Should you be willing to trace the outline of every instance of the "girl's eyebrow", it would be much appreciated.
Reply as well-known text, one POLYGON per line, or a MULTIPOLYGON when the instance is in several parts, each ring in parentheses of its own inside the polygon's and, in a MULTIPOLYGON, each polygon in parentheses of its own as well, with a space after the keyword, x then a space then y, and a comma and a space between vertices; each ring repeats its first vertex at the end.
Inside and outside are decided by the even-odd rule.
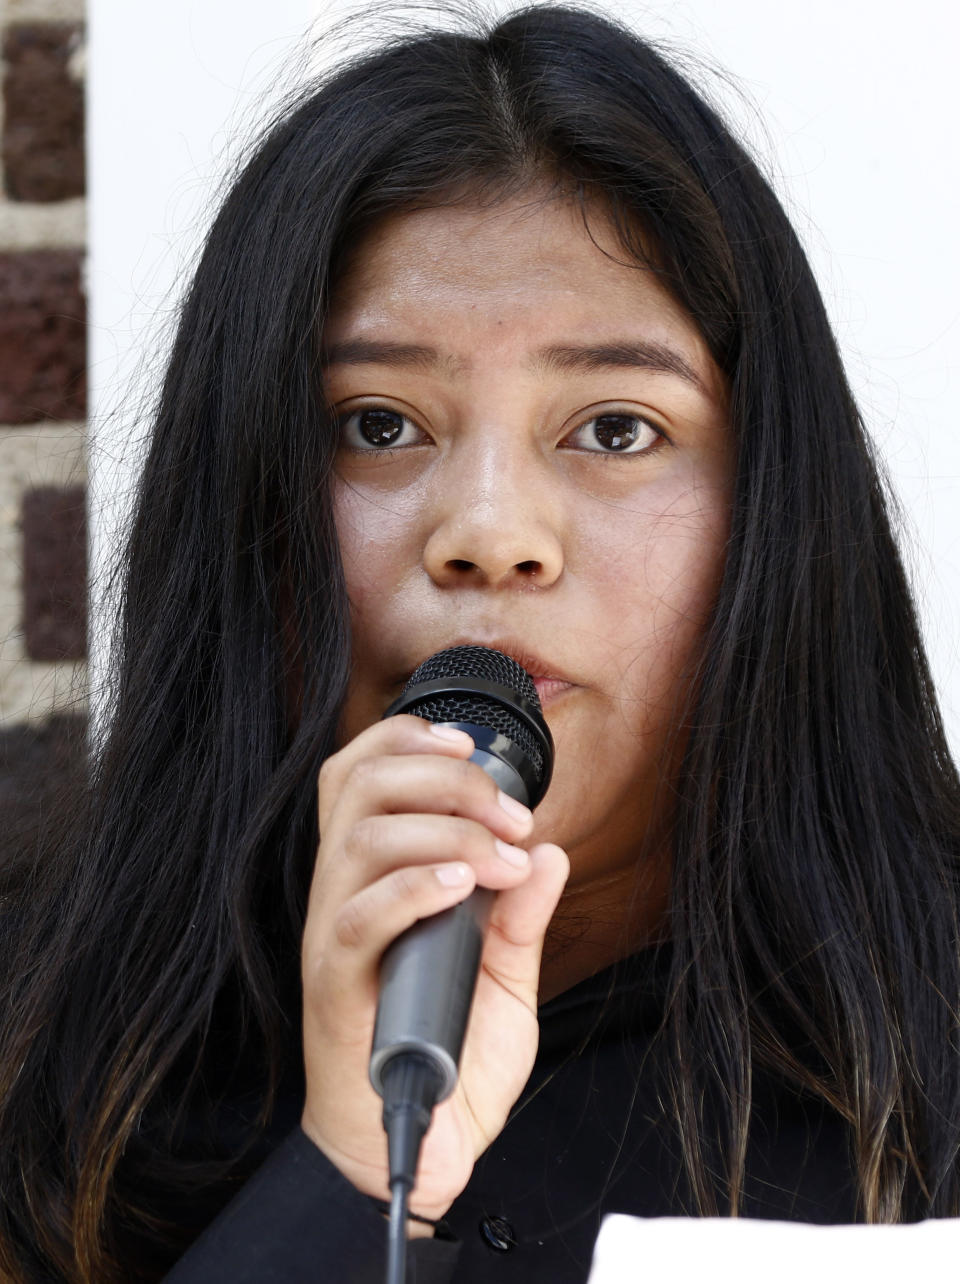
POLYGON ((533 369, 585 373, 614 368, 638 368, 675 375, 690 383, 700 392, 707 396, 707 390, 701 378, 689 361, 674 349, 664 344, 652 341, 627 339, 613 341, 597 345, 556 345, 540 349, 534 356, 533 369))
MULTIPOLYGON (((674 375, 690 383, 703 395, 709 395, 704 382, 689 361, 673 348, 658 342, 630 339, 621 339, 594 345, 578 344, 552 345, 536 350, 529 366, 536 372, 558 371, 568 373, 588 373, 617 368, 639 368, 674 375)), ((430 346, 382 340, 354 339, 332 344, 323 350, 322 359, 323 366, 374 364, 445 373, 452 378, 462 373, 467 364, 460 359, 430 346)))
POLYGON ((450 354, 442 354, 438 349, 428 346, 387 341, 355 339, 333 344, 324 348, 320 358, 324 367, 340 365, 375 364, 447 373, 454 377, 464 369, 464 362, 450 354))

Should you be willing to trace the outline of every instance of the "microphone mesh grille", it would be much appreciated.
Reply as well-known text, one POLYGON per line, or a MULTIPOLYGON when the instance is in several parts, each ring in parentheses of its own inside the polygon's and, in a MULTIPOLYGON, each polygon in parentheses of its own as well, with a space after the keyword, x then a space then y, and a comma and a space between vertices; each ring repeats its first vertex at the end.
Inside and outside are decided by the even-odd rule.
MULTIPOLYGON (((533 765, 537 778, 542 781, 544 773, 543 755, 535 737, 510 708, 492 696, 465 693, 428 695, 403 710, 432 722, 467 722, 491 728, 507 737, 521 750, 533 765)), ((432 656, 416 669, 407 683, 407 688, 430 680, 452 677, 477 677, 504 687, 529 702, 539 711, 540 704, 534 683, 527 671, 515 660, 493 649, 475 646, 449 648, 432 656)))

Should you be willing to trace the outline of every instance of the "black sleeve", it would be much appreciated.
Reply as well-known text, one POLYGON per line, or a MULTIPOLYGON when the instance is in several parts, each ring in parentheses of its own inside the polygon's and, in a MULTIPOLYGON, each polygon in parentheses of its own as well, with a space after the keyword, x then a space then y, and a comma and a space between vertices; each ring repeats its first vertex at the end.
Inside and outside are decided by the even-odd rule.
MULTIPOLYGON (((384 1284, 386 1264, 387 1221, 364 1195, 357 1191, 298 1127, 277 1149, 165 1278, 166 1284, 320 1284, 384 1284)), ((460 1242, 420 1237, 409 1242, 407 1279, 410 1284, 448 1284, 453 1278, 460 1242)))

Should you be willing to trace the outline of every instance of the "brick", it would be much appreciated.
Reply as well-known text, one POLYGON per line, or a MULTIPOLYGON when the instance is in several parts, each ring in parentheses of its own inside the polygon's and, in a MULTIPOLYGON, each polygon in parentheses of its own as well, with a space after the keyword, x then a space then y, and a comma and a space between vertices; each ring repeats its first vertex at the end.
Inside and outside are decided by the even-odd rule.
POLYGON ((22 509, 23 557, 23 627, 26 653, 33 660, 79 659, 86 654, 86 532, 84 487, 75 486, 66 488, 44 487, 29 491, 24 495, 22 509))
POLYGON ((57 201, 83 195, 85 187, 84 144, 84 92, 81 72, 83 32, 81 24, 48 22, 9 26, 2 42, 5 62, 4 95, 4 118, 2 147, 6 193, 11 199, 40 202, 57 201))
POLYGON ((50 420, 76 420, 86 417, 86 363, 85 304, 81 286, 81 252, 65 250, 38 250, 0 254, 0 424, 19 424, 50 420))
POLYGON ((0 429, 0 723, 44 722, 52 711, 79 710, 84 704, 86 690, 84 661, 35 661, 27 658, 22 627, 23 611, 23 553, 22 510, 24 493, 39 487, 66 487, 82 485, 85 477, 84 456, 85 431, 81 424, 52 423, 0 429))
POLYGON ((0 894, 16 887, 54 831, 58 819, 68 813, 83 785, 86 719, 77 715, 58 715, 41 724, 16 726, 0 731, 0 867, 3 871, 0 894))

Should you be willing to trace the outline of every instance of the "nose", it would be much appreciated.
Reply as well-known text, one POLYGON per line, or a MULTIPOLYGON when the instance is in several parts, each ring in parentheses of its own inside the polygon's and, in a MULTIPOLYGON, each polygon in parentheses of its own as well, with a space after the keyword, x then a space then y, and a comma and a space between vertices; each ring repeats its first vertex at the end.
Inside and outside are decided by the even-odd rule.
POLYGON ((439 586, 547 588, 558 580, 563 571, 562 500, 559 483, 542 460, 534 458, 535 452, 489 445, 481 452, 471 452, 450 461, 437 483, 431 528, 423 552, 424 568, 439 586))

